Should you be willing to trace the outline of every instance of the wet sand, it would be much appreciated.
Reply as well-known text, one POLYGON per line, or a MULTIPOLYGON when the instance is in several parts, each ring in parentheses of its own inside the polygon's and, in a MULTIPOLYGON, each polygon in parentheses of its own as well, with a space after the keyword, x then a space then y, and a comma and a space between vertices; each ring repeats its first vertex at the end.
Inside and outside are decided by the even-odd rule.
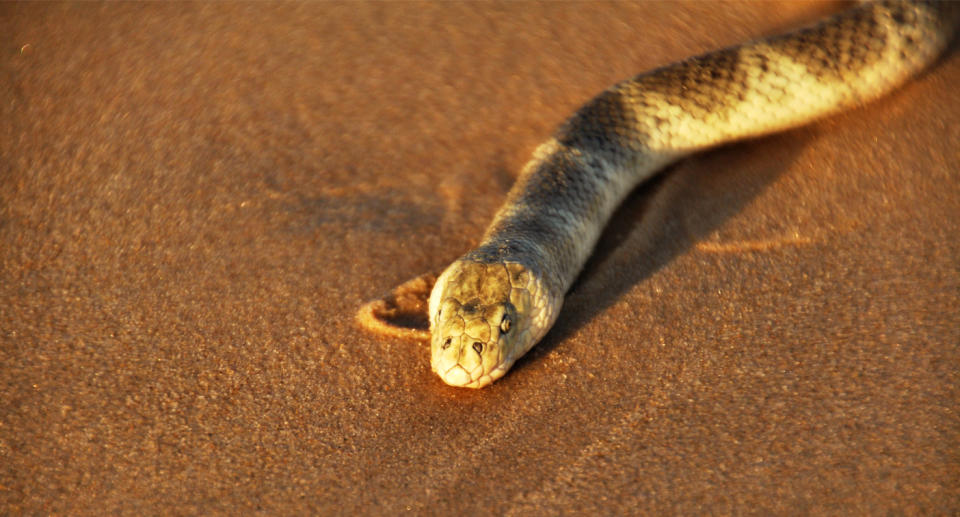
POLYGON ((388 513, 715 513, 948 514, 960 511, 960 228, 960 95, 960 52, 889 98, 805 128, 715 150, 682 162, 627 200, 571 294, 555 330, 502 380, 481 391, 449 388, 430 372, 428 349, 415 341, 375 336, 355 324, 356 308, 413 276, 440 269, 474 244, 532 149, 577 106, 616 80, 690 55, 794 26, 832 9, 831 4, 686 4, 5 4, 0 7, 0 383, 0 514, 388 513))

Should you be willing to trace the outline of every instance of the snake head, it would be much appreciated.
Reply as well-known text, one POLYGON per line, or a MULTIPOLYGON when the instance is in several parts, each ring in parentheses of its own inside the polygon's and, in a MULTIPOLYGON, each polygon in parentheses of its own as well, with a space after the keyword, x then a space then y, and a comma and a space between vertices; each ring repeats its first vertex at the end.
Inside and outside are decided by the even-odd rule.
POLYGON ((548 300, 537 277, 521 264, 508 262, 485 263, 462 259, 453 263, 438 279, 430 296, 431 346, 431 367, 450 386, 481 388, 503 376, 513 363, 536 343, 553 323, 560 301, 548 300))

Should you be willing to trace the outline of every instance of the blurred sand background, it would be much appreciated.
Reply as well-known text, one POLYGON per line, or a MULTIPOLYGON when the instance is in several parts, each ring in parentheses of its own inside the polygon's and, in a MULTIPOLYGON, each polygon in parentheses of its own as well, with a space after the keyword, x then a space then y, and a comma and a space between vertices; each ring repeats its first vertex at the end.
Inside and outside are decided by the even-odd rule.
POLYGON ((521 515, 539 512, 946 514, 960 512, 960 228, 960 52, 887 99, 808 127, 716 150, 684 161, 627 200, 572 293, 555 330, 505 378, 484 391, 450 389, 431 373, 425 345, 366 333, 353 321, 356 308, 416 274, 441 269, 476 242, 531 150, 579 105, 615 81, 687 56, 793 27, 837 9, 836 4, 674 3, 343 3, 0 4, 0 514, 467 513, 521 515))

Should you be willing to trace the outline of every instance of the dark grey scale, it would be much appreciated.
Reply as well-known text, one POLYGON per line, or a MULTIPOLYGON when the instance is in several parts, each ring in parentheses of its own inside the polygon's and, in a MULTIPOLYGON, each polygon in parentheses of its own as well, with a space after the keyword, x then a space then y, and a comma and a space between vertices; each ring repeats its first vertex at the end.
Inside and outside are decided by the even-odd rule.
POLYGON ((740 86, 735 83, 744 83, 743 78, 739 77, 738 68, 740 62, 739 51, 736 47, 696 57, 654 71, 637 77, 634 81, 638 89, 645 92, 654 93, 664 98, 671 104, 683 107, 687 114, 696 119, 702 119, 729 104, 729 96, 727 88, 740 86), (720 83, 712 84, 714 75, 720 83))
POLYGON ((493 264, 525 257, 537 256, 538 250, 534 248, 531 241, 519 234, 516 238, 510 238, 498 239, 496 242, 480 246, 472 250, 464 256, 465 260, 489 264, 493 264))
POLYGON ((585 153, 597 153, 601 156, 615 159, 622 156, 624 148, 629 148, 628 140, 634 138, 636 123, 628 98, 617 87, 603 92, 582 107, 565 123, 556 131, 555 138, 561 145, 580 150, 585 153))
POLYGON ((474 249, 466 255, 465 259, 489 264, 507 262, 519 262, 538 275, 542 275, 554 286, 562 285, 564 276, 567 272, 564 265, 570 261, 574 247, 569 235, 558 226, 550 230, 551 238, 545 238, 543 233, 531 231, 530 226, 534 219, 509 221, 498 226, 497 234, 498 238, 493 242, 474 249))
POLYGON ((523 220, 509 223, 504 226, 502 235, 509 235, 526 242, 539 244, 539 249, 531 250, 528 254, 538 256, 543 255, 540 260, 553 260, 559 255, 565 254, 567 250, 575 247, 567 227, 559 224, 545 225, 535 220, 523 220))
MULTIPOLYGON (((929 29, 938 32, 948 32, 949 28, 960 25, 960 2, 951 1, 949 2, 939 2, 931 4, 929 2, 924 4, 925 8, 934 14, 937 27, 929 29)), ((917 45, 919 48, 920 44, 918 41, 917 45)))
POLYGON ((588 154, 581 158, 584 165, 594 175, 604 181, 611 179, 610 176, 614 173, 609 170, 610 168, 605 166, 604 161, 599 157, 593 154, 588 154))
POLYGON ((556 207, 561 207, 572 216, 576 218, 589 212, 591 204, 590 200, 598 195, 597 189, 601 188, 596 180, 596 172, 589 170, 584 170, 581 165, 572 160, 564 153, 556 153, 540 164, 531 176, 524 178, 525 184, 522 192, 525 203, 524 211, 532 211, 531 217, 539 217, 556 207))
POLYGON ((913 23, 916 19, 916 13, 911 10, 905 9, 905 7, 901 5, 893 5, 890 7, 891 11, 891 17, 894 22, 902 26, 913 23))
POLYGON ((822 24, 801 31, 791 37, 778 37, 771 40, 771 46, 797 62, 803 64, 816 73, 820 81, 835 81, 874 63, 882 57, 878 50, 887 44, 887 36, 871 10, 840 14, 836 24, 822 24), (858 41, 852 41, 849 34, 859 34, 858 41))
POLYGON ((530 218, 514 219, 512 218, 502 222, 498 227, 497 233, 503 235, 508 235, 514 237, 501 239, 504 243, 514 245, 508 251, 512 253, 526 246, 513 242, 516 240, 533 243, 545 243, 558 238, 562 238, 564 233, 559 225, 545 222, 540 218, 530 218))
POLYGON ((739 49, 729 49, 721 52, 696 58, 687 63, 689 83, 681 92, 680 97, 685 101, 693 101, 697 108, 705 112, 712 112, 718 107, 727 105, 731 97, 730 90, 743 81, 736 73, 740 62, 739 49))
POLYGON ((561 286, 571 272, 570 268, 577 264, 576 255, 580 243, 574 241, 575 236, 566 232, 556 234, 555 238, 543 239, 542 235, 534 235, 522 227, 514 228, 507 227, 502 235, 511 235, 510 240, 516 239, 529 243, 538 243, 538 249, 532 249, 527 253, 522 255, 512 254, 507 258, 529 266, 528 260, 533 258, 535 263, 542 267, 535 268, 540 272, 549 277, 550 282, 561 286))
POLYGON ((669 119, 658 115, 659 106, 648 96, 648 92, 640 82, 645 76, 640 75, 618 85, 617 88, 628 102, 634 113, 634 120, 635 126, 627 129, 630 138, 626 140, 625 145, 632 153, 631 159, 642 158, 644 152, 649 151, 649 146, 643 136, 649 134, 655 134, 669 126, 673 122, 669 119))
POLYGON ((765 75, 769 74, 770 70, 770 64, 769 66, 770 59, 768 55, 762 54, 755 54, 753 58, 755 61, 754 65, 765 75))
MULTIPOLYGON (((917 14, 914 10, 908 9, 901 5, 892 6, 891 19, 900 26, 907 26, 915 24, 917 20, 917 14)), ((906 48, 900 50, 900 54, 901 58, 905 59, 907 55, 912 54, 919 44, 911 35, 907 34, 904 39, 906 48)), ((948 17, 948 13, 944 13, 940 17, 948 17)))
POLYGON ((737 105, 730 100, 744 101, 746 97, 748 81, 744 66, 745 59, 742 48, 731 49, 727 61, 710 72, 710 82, 706 84, 717 105, 732 107, 737 105))

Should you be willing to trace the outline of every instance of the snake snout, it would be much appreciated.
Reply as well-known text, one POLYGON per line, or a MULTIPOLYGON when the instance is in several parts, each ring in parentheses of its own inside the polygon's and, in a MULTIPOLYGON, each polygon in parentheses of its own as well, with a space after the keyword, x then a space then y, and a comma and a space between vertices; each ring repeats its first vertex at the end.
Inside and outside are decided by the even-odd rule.
POLYGON ((497 343, 469 333, 463 333, 459 335, 440 335, 435 337, 432 356, 432 369, 448 384, 453 386, 478 388, 488 385, 493 381, 492 372, 499 364, 500 355, 497 348, 497 343))

